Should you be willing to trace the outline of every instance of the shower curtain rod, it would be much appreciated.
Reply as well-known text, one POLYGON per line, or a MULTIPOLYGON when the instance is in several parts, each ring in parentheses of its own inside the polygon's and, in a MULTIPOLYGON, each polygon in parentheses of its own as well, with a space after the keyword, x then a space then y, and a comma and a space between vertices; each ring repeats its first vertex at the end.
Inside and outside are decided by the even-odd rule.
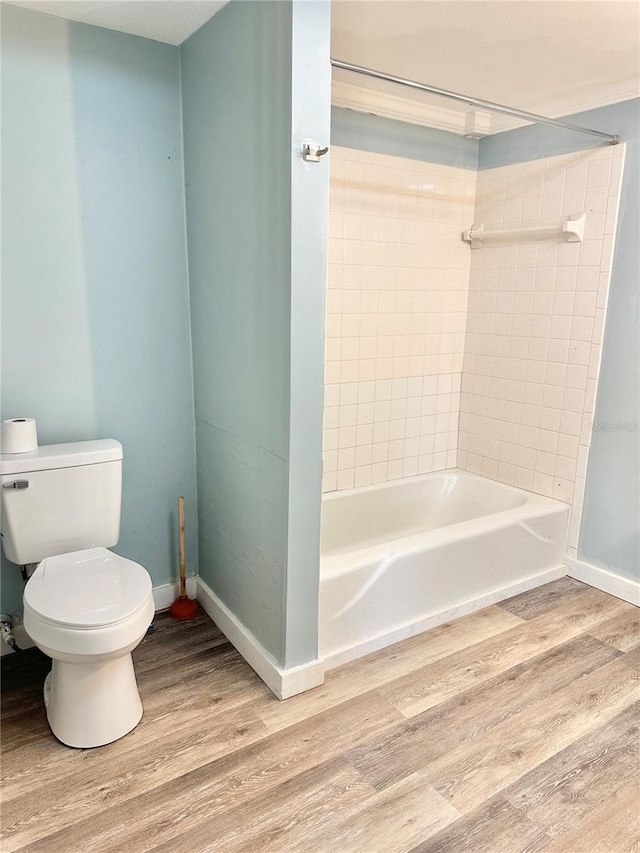
POLYGON ((418 82, 398 77, 364 67, 331 58, 331 65, 336 68, 390 82, 465 103, 469 106, 473 106, 532 122, 543 124, 600 138, 615 146, 621 141, 619 136, 610 134, 576 125, 562 120, 550 118, 485 100, 464 95, 418 82))

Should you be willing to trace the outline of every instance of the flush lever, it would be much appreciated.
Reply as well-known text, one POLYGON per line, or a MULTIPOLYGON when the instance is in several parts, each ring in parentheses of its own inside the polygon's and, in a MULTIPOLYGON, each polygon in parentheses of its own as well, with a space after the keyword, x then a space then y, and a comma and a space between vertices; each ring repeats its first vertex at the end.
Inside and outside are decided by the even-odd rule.
POLYGON ((1 488, 10 489, 16 489, 20 490, 25 489, 29 487, 29 481, 25 480, 18 480, 10 482, 3 483, 1 488))

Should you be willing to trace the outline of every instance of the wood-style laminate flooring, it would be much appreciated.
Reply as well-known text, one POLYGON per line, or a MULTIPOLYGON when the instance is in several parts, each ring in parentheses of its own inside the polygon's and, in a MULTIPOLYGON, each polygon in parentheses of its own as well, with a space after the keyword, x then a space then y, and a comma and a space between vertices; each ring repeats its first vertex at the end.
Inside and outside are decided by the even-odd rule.
POLYGON ((50 662, 38 652, 3 659, 2 730, 2 850, 53 853, 200 853, 207 850, 228 853, 516 853, 629 853, 640 850, 639 729, 640 611, 632 605, 566 578, 442 626, 327 673, 325 686, 279 703, 205 614, 190 623, 175 623, 163 614, 133 656, 146 714, 133 733, 107 747, 79 751, 59 745, 47 726, 40 690, 50 662))

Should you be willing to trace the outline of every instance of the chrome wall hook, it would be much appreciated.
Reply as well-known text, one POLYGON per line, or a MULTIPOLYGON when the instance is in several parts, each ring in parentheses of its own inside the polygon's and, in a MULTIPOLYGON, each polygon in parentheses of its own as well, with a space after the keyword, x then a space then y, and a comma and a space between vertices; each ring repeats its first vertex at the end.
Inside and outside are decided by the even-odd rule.
POLYGON ((329 148, 328 146, 321 148, 319 144, 315 143, 305 143, 302 148, 302 157, 304 161, 317 163, 320 162, 320 158, 328 152, 329 148))

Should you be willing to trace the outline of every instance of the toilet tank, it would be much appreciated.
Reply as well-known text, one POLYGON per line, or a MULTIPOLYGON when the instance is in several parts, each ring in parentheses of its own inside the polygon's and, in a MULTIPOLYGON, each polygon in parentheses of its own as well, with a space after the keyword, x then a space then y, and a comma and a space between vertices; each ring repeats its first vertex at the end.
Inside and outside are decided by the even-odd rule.
POLYGON ((97 546, 110 547, 118 542, 120 526, 123 446, 115 439, 40 446, 36 451, 18 454, 0 454, 2 548, 8 560, 19 565, 38 562, 46 557, 97 546))

